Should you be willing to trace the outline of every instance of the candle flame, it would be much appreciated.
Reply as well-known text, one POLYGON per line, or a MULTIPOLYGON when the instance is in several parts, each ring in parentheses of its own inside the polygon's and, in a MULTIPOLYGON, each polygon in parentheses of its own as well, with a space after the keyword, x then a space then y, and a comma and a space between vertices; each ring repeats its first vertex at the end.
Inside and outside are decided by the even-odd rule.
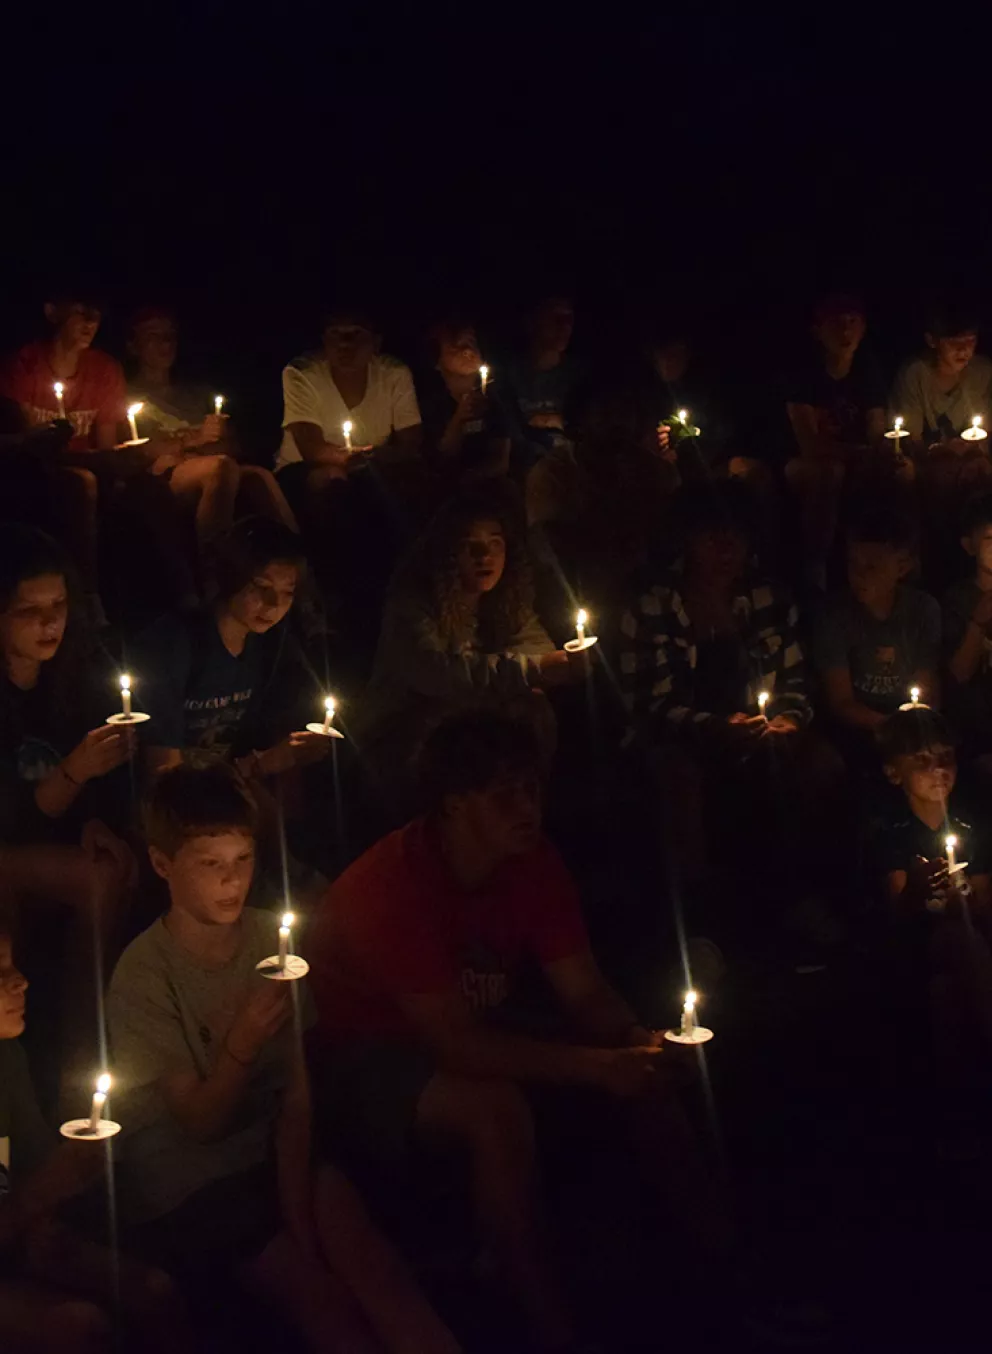
POLYGON ((133 404, 128 407, 127 412, 128 417, 131 418, 135 417, 143 408, 143 403, 139 402, 133 404))
POLYGON ((489 369, 487 365, 481 364, 478 369, 480 377, 484 382, 488 377, 489 373, 489 369))
POLYGON ((346 420, 342 425, 342 429, 346 437, 349 436, 353 429, 353 424, 351 420, 346 420))
POLYGON ((945 848, 948 850, 954 850, 958 844, 956 835, 950 834, 945 837, 945 848))
POLYGON ((979 428, 982 423, 982 416, 977 415, 972 418, 972 426, 975 428, 979 428))
POLYGON ((921 689, 917 686, 910 687, 910 695, 912 703, 916 704, 919 703, 921 693, 921 689))
POLYGON ((224 403, 224 398, 221 394, 214 397, 215 413, 220 414, 222 408, 224 403))
POLYGON ((64 386, 62 382, 54 382, 54 392, 57 398, 62 398, 64 391, 64 386))
POLYGON ((693 1012, 697 999, 697 993, 691 990, 686 993, 684 1008, 686 1012, 693 1012))
POLYGON ((325 701, 325 709, 328 715, 333 716, 336 709, 336 704, 333 697, 328 696, 325 701))
POLYGON ((295 921, 294 914, 290 912, 285 912, 281 918, 281 927, 287 930, 291 929, 295 921))
POLYGON ((903 417, 900 416, 895 418, 894 423, 894 428, 897 432, 902 429, 904 421, 903 417))
POLYGON ((684 409, 680 409, 678 413, 678 417, 681 424, 685 425, 687 421, 688 415, 688 411, 684 409))
POLYGON ((584 626, 588 620, 588 616, 585 609, 580 609, 577 613, 576 620, 578 626, 584 626))
POLYGON ((770 698, 768 691, 761 691, 758 696, 758 703, 762 713, 770 698))
POLYGON ((97 1078, 96 1085, 96 1089, 98 1093, 106 1096, 110 1089, 111 1085, 111 1076, 107 1073, 103 1073, 97 1078))
POLYGON ((122 692, 126 692, 130 690, 131 686, 131 677, 127 674, 121 674, 120 681, 120 687, 122 692))

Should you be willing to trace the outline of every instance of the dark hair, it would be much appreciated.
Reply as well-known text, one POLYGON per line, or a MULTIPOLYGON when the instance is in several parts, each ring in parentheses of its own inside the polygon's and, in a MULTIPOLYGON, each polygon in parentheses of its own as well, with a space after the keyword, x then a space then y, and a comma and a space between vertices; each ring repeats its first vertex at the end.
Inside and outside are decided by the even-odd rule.
POLYGON ((862 298, 852 292, 832 292, 819 297, 813 306, 813 323, 819 324, 838 315, 854 313, 864 318, 867 316, 867 308, 862 298))
MULTIPOLYGON (((79 694, 86 666, 94 647, 80 596, 75 570, 67 553, 59 543, 39 529, 20 523, 0 523, 0 612, 6 612, 21 583, 47 575, 58 575, 65 579, 69 601, 67 623, 62 642, 53 658, 42 665, 39 684, 49 697, 52 713, 57 720, 67 718, 72 710, 78 709, 79 694)), ((0 708, 0 724, 5 723, 9 712, 0 708)))
POLYGON ((487 788, 500 774, 539 771, 541 764, 540 750, 535 732, 530 724, 494 711, 475 711, 454 715, 441 721, 426 738, 418 758, 417 771, 424 806, 430 811, 438 811, 447 795, 466 793, 487 788))
POLYGON ((364 328, 373 334, 380 334, 379 326, 370 308, 359 300, 353 304, 346 302, 339 303, 325 309, 321 317, 321 334, 333 324, 347 321, 364 328))
POLYGON ((213 836, 232 831, 243 831, 254 837, 257 831, 258 815, 256 805, 236 771, 225 763, 218 762, 202 767, 183 764, 162 772, 154 783, 144 811, 145 838, 149 845, 173 857, 185 841, 198 836, 213 836))
POLYGON ((83 276, 60 276, 49 279, 44 292, 44 303, 56 306, 81 305, 105 312, 106 307, 104 289, 95 279, 83 276))
POLYGON ((178 320, 175 312, 169 305, 152 303, 143 306, 133 311, 128 317, 126 327, 126 333, 129 338, 133 337, 136 329, 140 325, 155 320, 165 319, 176 325, 178 320))
POLYGON ((424 335, 423 346, 424 359, 432 368, 439 362, 442 346, 456 335, 469 329, 476 334, 476 326, 471 317, 450 312, 436 320, 429 326, 424 335))
POLYGON ((897 549, 913 550, 917 542, 916 526, 908 515, 890 507, 882 506, 854 514, 847 525, 847 540, 852 543, 885 545, 897 549))
POLYGON ((283 561, 297 565, 301 576, 305 575, 306 559, 303 543, 299 535, 283 524, 264 517, 252 516, 240 520, 213 542, 208 559, 208 572, 220 598, 227 600, 247 586, 255 575, 274 561, 283 561))
POLYGON ((877 730, 876 741, 883 764, 891 764, 897 757, 912 756, 937 746, 955 746, 957 741, 948 723, 940 713, 925 706, 920 706, 898 711, 889 717, 877 730))
POLYGON ((446 642, 456 639, 462 624, 458 554, 464 534, 474 521, 493 520, 499 522, 507 548, 503 574, 496 586, 480 598, 478 615, 480 636, 489 653, 505 649, 533 609, 534 591, 521 508, 510 487, 496 484, 455 497, 442 508, 416 543, 398 572, 394 585, 399 588, 406 586, 430 596, 439 633, 446 642))
POLYGON ((935 338, 949 338, 978 333, 980 327, 975 306, 960 300, 945 300, 934 305, 929 314, 926 325, 926 333, 935 338))
POLYGON ((754 507, 753 495, 746 485, 737 480, 729 479, 721 482, 688 486, 679 491, 673 502, 672 517, 683 540, 706 531, 721 531, 732 532, 750 541, 755 536, 754 507))
POLYGON ((992 491, 972 497, 968 502, 963 511, 961 519, 961 535, 967 535, 992 523, 992 491))

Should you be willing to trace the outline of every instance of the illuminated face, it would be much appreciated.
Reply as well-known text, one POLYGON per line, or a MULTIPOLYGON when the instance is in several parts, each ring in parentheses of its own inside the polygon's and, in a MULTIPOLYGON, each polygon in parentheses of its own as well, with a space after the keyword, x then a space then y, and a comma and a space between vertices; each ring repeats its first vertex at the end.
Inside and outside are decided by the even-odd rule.
POLYGON ((503 574, 506 560, 506 541, 501 524, 495 520, 482 520, 471 523, 460 543, 458 553, 458 567, 460 583, 465 592, 478 595, 490 591, 497 586, 503 574))
POLYGON ((23 1034, 25 1027, 25 996, 28 985, 27 981, 14 965, 10 937, 0 934, 0 1039, 14 1039, 23 1034))
POLYGON ((68 349, 87 349, 92 343, 98 331, 101 317, 99 308, 79 302, 56 305, 46 305, 45 312, 48 319, 54 325, 59 339, 68 349))
POLYGON ((906 552, 886 543, 851 542, 847 546, 847 569, 849 585, 854 596, 864 605, 889 598, 909 567, 909 560, 906 552))
POLYGON ((331 368, 345 372, 364 371, 375 354, 376 346, 376 335, 362 324, 342 318, 329 325, 324 332, 324 351, 331 368))
POLYGON ((927 342, 934 351, 939 365, 942 369, 952 372, 962 372, 968 365, 974 356, 977 345, 977 333, 973 332, 955 336, 935 338, 927 334, 927 342))
POLYGON ((177 332, 174 322, 165 315, 143 321, 135 326, 129 345, 130 350, 144 369, 168 372, 175 363, 177 351, 177 332))
POLYGON ((887 774, 892 783, 901 786, 910 797, 919 801, 934 804, 944 804, 956 784, 956 757, 954 748, 938 745, 912 755, 898 757, 886 768, 887 774))
POLYGON ((42 663, 55 657, 62 640, 68 619, 68 596, 64 576, 47 574, 21 582, 4 613, 0 613, 0 646, 6 659, 16 659, 42 663))
POLYGON ((539 842, 541 827, 541 783, 536 769, 532 771, 500 773, 486 788, 449 797, 448 812, 460 818, 488 853, 498 859, 522 854, 534 849, 539 842))
POLYGON ((825 350, 830 354, 838 356, 850 354, 857 350, 866 332, 866 320, 864 315, 855 310, 835 313, 825 317, 814 327, 814 334, 825 350))
POLYGON ((481 360, 477 339, 474 329, 468 327, 461 330, 447 334, 442 338, 437 366, 442 373, 464 376, 473 375, 478 372, 481 360))
POLYGON ((257 572, 250 583, 229 600, 228 609, 235 619, 252 633, 263 634, 277 624, 286 616, 293 604, 299 579, 299 570, 296 564, 286 561, 273 561, 257 572))
POLYGON ((205 834, 186 839, 171 858, 156 848, 150 848, 149 854, 155 871, 168 882, 172 905, 204 925, 227 925, 237 921, 240 916, 252 882, 255 857, 255 841, 247 831, 221 829, 215 834, 205 834))

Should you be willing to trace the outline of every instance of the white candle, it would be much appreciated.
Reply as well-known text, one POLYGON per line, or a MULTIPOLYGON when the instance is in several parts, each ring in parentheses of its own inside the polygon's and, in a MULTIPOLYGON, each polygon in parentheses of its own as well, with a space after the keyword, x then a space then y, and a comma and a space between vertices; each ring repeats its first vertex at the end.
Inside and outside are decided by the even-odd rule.
POLYGON ((328 696, 325 701, 325 715, 323 727, 323 733, 327 735, 330 731, 336 708, 334 698, 328 696))
POLYGON ((57 403, 58 418, 64 420, 66 416, 64 401, 64 386, 62 382, 54 382, 54 391, 57 403))
POLYGON ((917 686, 910 687, 910 695, 911 703, 914 707, 920 704, 921 689, 917 686))
POLYGON ((278 935, 278 969, 285 969, 289 949, 290 931, 294 921, 294 914, 287 912, 282 915, 278 935))
POLYGON ((770 698, 770 694, 766 690, 759 693, 758 698, 759 714, 765 717, 767 704, 770 698))
POLYGON ((132 713, 131 704, 131 680, 128 674, 122 674, 120 678, 120 684, 122 703, 122 711, 124 715, 129 717, 132 713))
POLYGON ((697 994, 691 990, 686 993, 681 1019, 680 1034, 684 1037, 692 1037, 695 1029, 695 1007, 697 999, 697 994))
POLYGON ((111 1084, 111 1079, 108 1073, 103 1073, 98 1077, 94 1094, 92 1100, 88 1131, 95 1134, 98 1130, 104 1107, 111 1084))
POLYGON ((480 383, 481 391, 484 395, 486 393, 489 377, 489 367, 483 363, 479 368, 480 383))
POLYGON ((221 415, 224 402, 224 398, 221 394, 214 397, 214 403, 215 413, 218 417, 221 415))
POLYGON ((585 639, 585 629, 588 619, 587 613, 585 609, 581 609, 577 612, 576 621, 576 640, 581 645, 585 639))
POLYGON ((345 449, 351 452, 352 448, 351 436, 353 428, 353 422, 347 419, 342 425, 342 430, 345 440, 345 449))
POLYGON ((138 441, 138 435, 136 423, 136 416, 143 409, 143 404, 139 402, 128 407, 127 412, 127 417, 130 429, 132 441, 138 441))
POLYGON ((982 426, 982 417, 979 415, 975 415, 972 420, 971 427, 965 430, 961 435, 964 440, 973 441, 984 440, 988 435, 986 431, 982 426))
POLYGON ((954 834, 950 834, 945 837, 945 844, 946 858, 949 871, 953 871, 956 864, 956 853, 957 839, 954 834))
POLYGON ((888 440, 894 440, 898 443, 902 438, 909 436, 908 432, 904 427, 904 418, 898 415, 894 420, 892 429, 887 431, 884 435, 888 440))

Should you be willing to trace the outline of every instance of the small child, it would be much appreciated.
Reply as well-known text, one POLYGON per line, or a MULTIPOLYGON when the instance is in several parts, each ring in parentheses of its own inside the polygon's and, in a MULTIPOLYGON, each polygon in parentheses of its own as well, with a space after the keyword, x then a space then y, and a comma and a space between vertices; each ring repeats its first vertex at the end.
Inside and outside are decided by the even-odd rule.
POLYGON ((913 564, 913 534, 911 525, 894 512, 881 510, 853 522, 848 531, 847 558, 848 588, 828 601, 816 624, 814 642, 814 662, 822 680, 829 711, 839 729, 861 736, 860 743, 867 747, 867 735, 879 728, 910 696, 911 686, 919 686, 923 703, 935 708, 940 704, 937 678, 940 636, 940 608, 930 595, 903 583, 913 564))
POLYGON ((296 984, 265 980, 255 966, 277 948, 275 917, 245 905, 255 865, 256 807, 233 770, 219 762, 203 769, 183 765, 162 773, 153 788, 146 824, 151 864, 169 887, 170 909, 124 951, 112 977, 107 1011, 116 1075, 124 1091, 114 1104, 123 1126, 121 1197, 134 1247, 180 1275, 204 1279, 222 1270, 270 1302, 298 1325, 309 1349, 347 1348, 361 1354, 387 1350, 402 1354, 455 1354, 458 1345, 422 1297, 398 1256, 376 1231, 350 1184, 331 1167, 311 1169, 309 1088, 301 1051, 299 1017, 309 1003, 296 984))
POLYGON ((15 966, 9 930, 0 918, 0 1349, 55 1354, 84 1354, 109 1347, 113 1334, 109 1311, 114 1300, 115 1264, 120 1282, 121 1311, 137 1341, 135 1348, 157 1351, 193 1349, 180 1301, 167 1275, 114 1255, 71 1231, 58 1217, 59 1207, 94 1182, 106 1159, 102 1151, 91 1144, 59 1142, 50 1130, 39 1109, 27 1061, 19 1039, 25 1027, 27 981, 15 966))

